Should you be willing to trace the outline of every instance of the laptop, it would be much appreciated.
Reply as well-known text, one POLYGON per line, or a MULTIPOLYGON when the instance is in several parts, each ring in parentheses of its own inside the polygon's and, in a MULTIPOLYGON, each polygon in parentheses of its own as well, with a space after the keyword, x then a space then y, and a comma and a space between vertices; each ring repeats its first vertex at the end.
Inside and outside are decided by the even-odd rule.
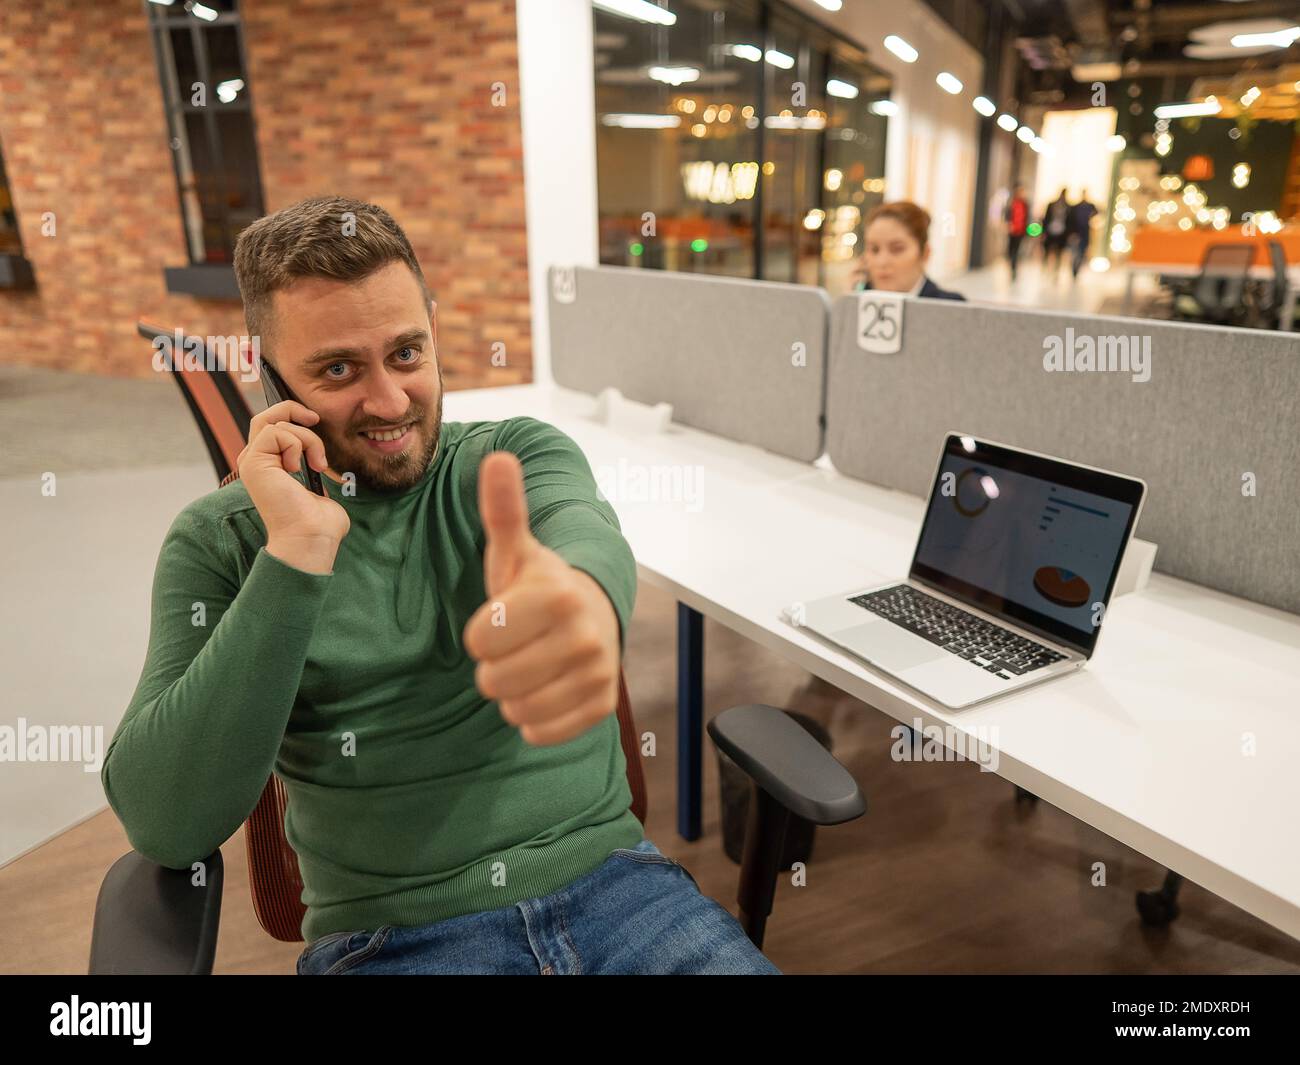
POLYGON ((790 619, 949 709, 961 709, 1080 669, 1093 654, 1122 559, 1135 527, 1146 491, 1144 481, 953 432, 945 440, 908 578, 818 599, 792 611, 790 619))

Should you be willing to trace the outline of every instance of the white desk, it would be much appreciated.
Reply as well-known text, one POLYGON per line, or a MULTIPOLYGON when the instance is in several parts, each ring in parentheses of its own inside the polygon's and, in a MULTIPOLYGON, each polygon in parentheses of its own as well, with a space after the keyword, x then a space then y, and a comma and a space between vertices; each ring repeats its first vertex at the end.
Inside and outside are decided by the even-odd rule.
POLYGON ((593 468, 701 467, 703 504, 693 512, 685 502, 611 498, 644 580, 902 722, 953 727, 992 741, 999 774, 1292 935, 1300 938, 1300 764, 1300 617, 1157 574, 1145 590, 1113 601, 1094 660, 1080 672, 960 713, 947 712, 780 619, 780 611, 795 602, 906 573, 924 501, 676 425, 664 433, 619 431, 593 422, 594 398, 545 384, 447 393, 444 416, 449 420, 493 420, 526 414, 556 425, 581 445, 593 468), (1242 754, 1247 732, 1254 735, 1255 754, 1242 754))

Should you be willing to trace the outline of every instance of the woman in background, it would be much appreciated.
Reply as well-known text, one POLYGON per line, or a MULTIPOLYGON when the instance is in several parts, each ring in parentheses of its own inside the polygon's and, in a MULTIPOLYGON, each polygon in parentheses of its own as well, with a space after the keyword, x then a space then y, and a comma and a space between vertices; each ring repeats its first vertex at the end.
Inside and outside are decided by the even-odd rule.
POLYGON ((858 281, 854 288, 897 292, 925 298, 964 300, 963 295, 940 288, 924 272, 930 253, 928 234, 931 220, 929 213, 917 205, 906 200, 878 205, 866 217, 864 250, 855 270, 858 281))
MULTIPOLYGON (((878 205, 866 217, 864 249, 854 271, 857 276, 856 290, 868 289, 901 293, 914 297, 965 301, 965 297, 958 293, 942 289, 925 275, 925 266, 930 254, 928 233, 931 221, 929 213, 917 205, 906 200, 878 205)), ((824 726, 828 724, 838 702, 847 697, 838 689, 813 675, 789 700, 791 708, 824 726)))

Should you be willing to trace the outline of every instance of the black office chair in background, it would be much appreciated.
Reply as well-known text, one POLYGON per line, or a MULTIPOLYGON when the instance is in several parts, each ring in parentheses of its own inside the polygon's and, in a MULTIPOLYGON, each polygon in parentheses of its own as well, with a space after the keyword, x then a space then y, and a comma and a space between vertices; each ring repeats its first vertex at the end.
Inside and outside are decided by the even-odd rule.
MULTIPOLYGON (((854 820, 865 812, 866 800, 850 773, 786 712, 770 706, 746 705, 727 709, 708 722, 708 732, 714 743, 753 781, 738 892, 739 920, 752 942, 761 949, 789 827, 801 821, 828 826, 854 820)), ((224 873, 219 849, 203 860, 204 884, 195 887, 191 870, 165 868, 132 851, 118 860, 105 875, 96 904, 89 970, 93 974, 211 974, 217 941, 224 873)), ((284 835, 284 815, 288 800, 283 784, 273 773, 245 825, 250 887, 258 920, 271 937, 287 942, 301 942, 302 884, 297 858, 284 835)), ((207 446, 221 484, 237 478, 236 461, 246 441, 251 417, 246 401, 226 372, 178 368, 173 372, 207 446)), ((640 739, 634 724, 626 684, 620 676, 618 717, 633 812, 644 825, 647 805, 640 739)), ((167 333, 141 323, 138 332, 150 340, 167 333)))
POLYGON ((1273 274, 1272 278, 1262 286, 1254 308, 1253 323, 1265 328, 1282 329, 1286 315, 1289 290, 1288 264, 1284 245, 1279 241, 1271 240, 1267 242, 1273 274))
POLYGON ((1246 294, 1249 271, 1256 253, 1256 245, 1246 243, 1216 243, 1206 246, 1198 276, 1180 284, 1174 284, 1172 309, 1175 317, 1185 320, 1225 325, 1240 324, 1246 313, 1246 294))

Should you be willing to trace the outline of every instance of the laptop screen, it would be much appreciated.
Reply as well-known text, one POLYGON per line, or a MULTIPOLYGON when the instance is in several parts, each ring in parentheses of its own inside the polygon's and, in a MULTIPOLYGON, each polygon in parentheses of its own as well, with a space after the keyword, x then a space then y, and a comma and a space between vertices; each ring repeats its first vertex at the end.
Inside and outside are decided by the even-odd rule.
POLYGON ((981 609, 1090 655, 1146 487, 1140 481, 952 434, 947 440, 909 575, 981 609))

